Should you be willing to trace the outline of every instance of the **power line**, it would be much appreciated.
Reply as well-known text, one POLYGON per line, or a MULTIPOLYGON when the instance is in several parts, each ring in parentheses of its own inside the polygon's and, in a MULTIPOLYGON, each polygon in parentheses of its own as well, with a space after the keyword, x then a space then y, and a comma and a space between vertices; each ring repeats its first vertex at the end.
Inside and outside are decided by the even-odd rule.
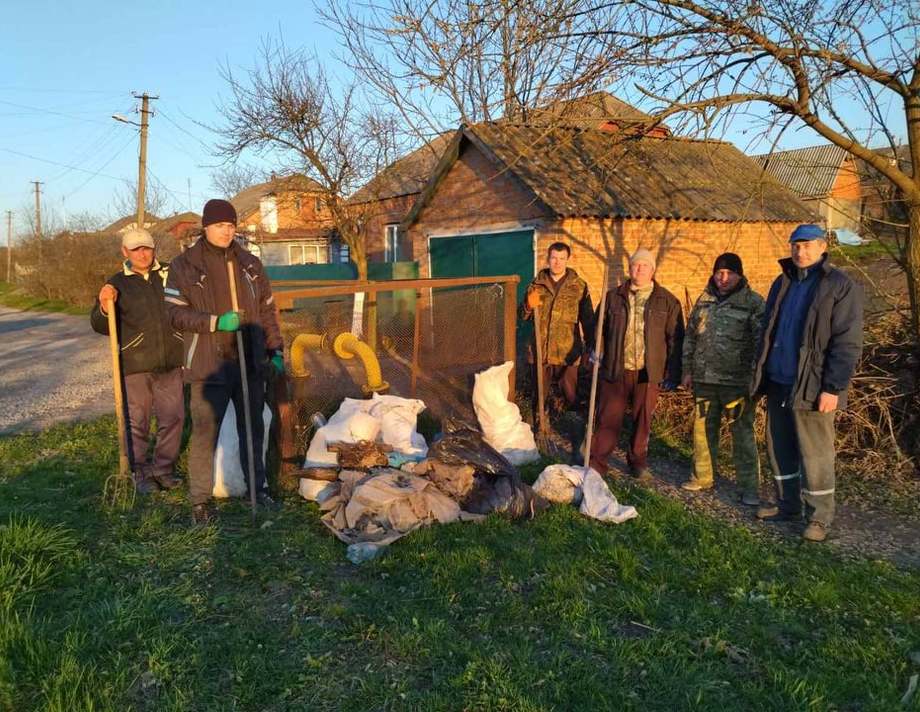
POLYGON ((96 172, 76 166, 38 157, 30 154, 6 148, 0 147, 0 151, 32 159, 40 162, 58 166, 84 173, 97 175, 115 180, 122 181, 126 179, 96 172))
POLYGON ((97 123, 108 123, 100 120, 84 118, 75 115, 48 109, 41 107, 36 107, 3 100, 0 100, 0 104, 8 105, 14 107, 33 110, 33 111, 50 115, 63 116, 78 121, 97 123))
POLYGON ((133 135, 129 140, 118 149, 114 155, 110 158, 95 172, 75 189, 67 194, 64 198, 69 198, 79 191, 100 174, 102 170, 106 168, 110 164, 132 143, 133 143, 133 135))

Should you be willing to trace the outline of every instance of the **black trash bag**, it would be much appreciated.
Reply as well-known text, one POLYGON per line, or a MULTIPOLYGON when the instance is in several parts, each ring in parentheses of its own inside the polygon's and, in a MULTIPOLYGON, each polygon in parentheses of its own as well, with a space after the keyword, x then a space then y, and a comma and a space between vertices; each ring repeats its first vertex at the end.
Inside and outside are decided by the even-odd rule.
POLYGON ((475 469, 474 485, 459 503, 464 510, 475 514, 501 513, 513 518, 532 516, 535 510, 535 495, 530 487, 524 483, 515 467, 502 455, 485 441, 482 432, 462 421, 448 418, 444 425, 444 436, 429 448, 429 456, 449 465, 470 465, 475 469))

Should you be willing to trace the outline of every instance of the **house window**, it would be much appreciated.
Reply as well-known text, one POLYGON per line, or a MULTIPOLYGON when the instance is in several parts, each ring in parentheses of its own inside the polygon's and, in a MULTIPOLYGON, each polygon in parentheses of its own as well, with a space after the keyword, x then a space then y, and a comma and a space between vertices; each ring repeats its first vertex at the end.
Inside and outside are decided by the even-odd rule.
POLYGON ((289 264, 293 265, 300 264, 316 264, 320 262, 319 246, 313 245, 293 244, 289 246, 289 264))
POLYGON ((396 262, 399 258, 398 224, 389 224, 385 226, 385 262, 396 262))
POLYGON ((302 201, 300 196, 296 196, 294 200, 294 205, 296 213, 300 213, 302 208, 302 201))
POLYGON ((317 195, 314 199, 314 207, 315 213, 319 213, 324 209, 324 204, 322 198, 317 195))

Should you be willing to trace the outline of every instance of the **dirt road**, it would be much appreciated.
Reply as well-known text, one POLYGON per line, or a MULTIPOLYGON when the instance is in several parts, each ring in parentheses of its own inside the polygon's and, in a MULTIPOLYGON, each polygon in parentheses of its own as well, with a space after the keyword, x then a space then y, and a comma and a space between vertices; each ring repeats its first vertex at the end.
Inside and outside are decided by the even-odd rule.
POLYGON ((107 340, 91 330, 88 317, 38 312, 25 312, 0 306, 0 433, 42 429, 59 422, 91 418, 114 411, 107 340))

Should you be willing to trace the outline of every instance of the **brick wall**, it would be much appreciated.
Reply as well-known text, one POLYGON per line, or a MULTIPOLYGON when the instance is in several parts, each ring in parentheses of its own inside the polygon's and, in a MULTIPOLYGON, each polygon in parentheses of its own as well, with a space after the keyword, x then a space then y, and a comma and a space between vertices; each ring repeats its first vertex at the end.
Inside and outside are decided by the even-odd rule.
POLYGON ((685 304, 687 294, 692 303, 706 284, 715 258, 724 251, 736 252, 743 260, 746 273, 754 289, 764 294, 779 271, 777 260, 789 255, 787 240, 796 223, 732 223, 677 220, 654 220, 579 218, 556 218, 513 176, 500 172, 476 149, 467 146, 409 230, 415 260, 419 261, 421 277, 428 277, 427 236, 432 235, 456 234, 533 226, 537 234, 537 268, 544 266, 547 247, 554 241, 568 242, 573 252, 570 263, 588 282, 595 301, 600 292, 604 260, 610 265, 611 284, 618 284, 627 273, 628 256, 639 246, 650 248, 658 258, 658 280, 685 304))
POLYGON ((422 210, 409 230, 414 259, 420 263, 420 277, 428 278, 427 239, 429 235, 470 233, 482 230, 514 229, 524 223, 531 223, 550 216, 547 209, 516 177, 505 171, 501 171, 476 148, 466 144, 461 150, 460 156, 441 181, 429 202, 422 210))
MULTIPOLYGON (((385 262, 385 231, 386 225, 401 222, 408 212, 415 200, 418 194, 391 197, 370 203, 365 203, 355 208, 364 211, 365 225, 365 236, 368 261, 373 262, 385 262)), ((411 247, 403 236, 399 260, 413 260, 411 247)))
MULTIPOLYGON (((289 191, 276 195, 276 205, 279 229, 316 228, 331 226, 331 216, 328 209, 321 204, 318 212, 316 208, 316 197, 321 197, 319 193, 309 192, 297 192, 289 191)), ((241 218, 239 224, 242 230, 254 225, 257 231, 261 226, 261 216, 259 207, 241 218)))

